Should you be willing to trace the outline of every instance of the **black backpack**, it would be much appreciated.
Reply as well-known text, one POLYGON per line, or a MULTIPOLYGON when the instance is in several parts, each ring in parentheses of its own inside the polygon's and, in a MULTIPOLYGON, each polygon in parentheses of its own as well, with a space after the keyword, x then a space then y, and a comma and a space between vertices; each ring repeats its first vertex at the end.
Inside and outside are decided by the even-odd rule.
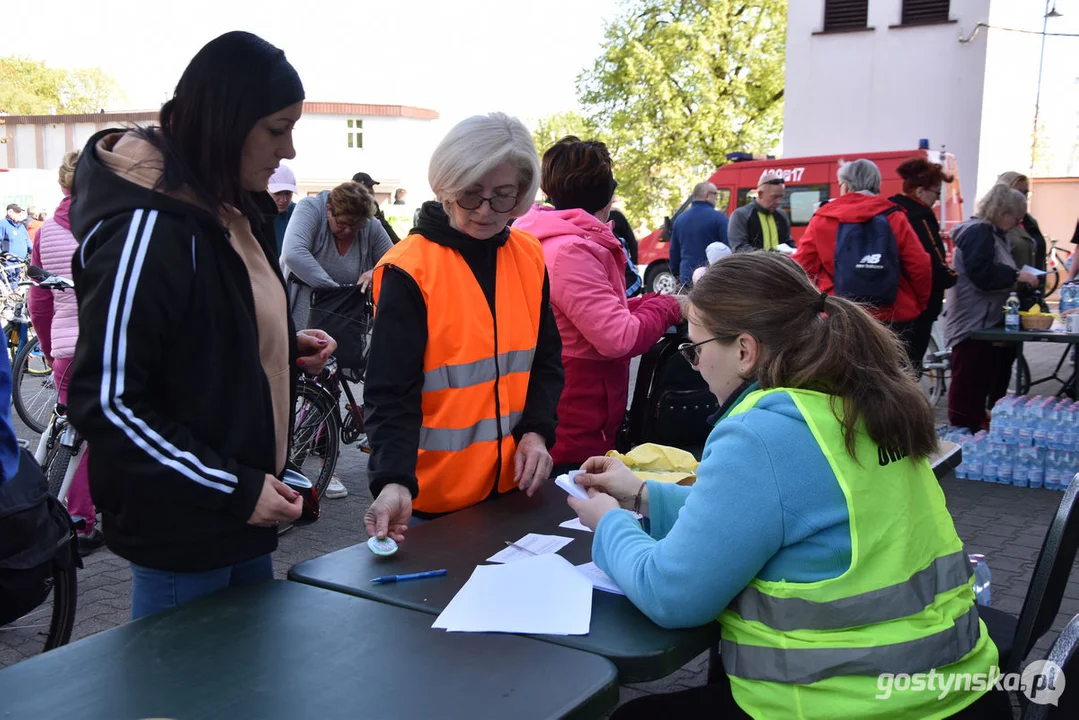
POLYGON ((897 296, 901 271, 897 240, 888 222, 888 216, 900 210, 899 206, 895 206, 861 223, 840 223, 836 234, 833 283, 834 295, 877 307, 886 307, 894 304, 897 296))
POLYGON ((623 452, 636 445, 649 442, 681 448, 697 453, 701 450, 713 426, 707 420, 718 410, 718 403, 702 376, 688 362, 677 349, 680 344, 689 341, 684 329, 665 335, 641 357, 624 440, 618 444, 623 452))
POLYGON ((361 291, 358 285, 326 289, 316 289, 312 291, 307 327, 321 329, 330 335, 338 344, 334 355, 340 369, 363 373, 365 369, 367 336, 371 323, 371 310, 366 291, 361 291))
POLYGON ((54 567, 68 568, 73 564, 81 568, 81 561, 70 540, 73 530, 70 517, 58 501, 48 493, 47 482, 32 454, 21 449, 19 467, 15 476, 0 485, 0 625, 11 622, 33 609, 44 601, 51 587, 54 567))

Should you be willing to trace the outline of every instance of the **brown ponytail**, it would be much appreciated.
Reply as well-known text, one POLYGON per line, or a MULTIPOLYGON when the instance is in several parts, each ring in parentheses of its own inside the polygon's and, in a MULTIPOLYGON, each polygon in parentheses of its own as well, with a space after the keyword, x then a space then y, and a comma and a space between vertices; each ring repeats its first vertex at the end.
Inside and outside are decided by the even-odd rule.
POLYGON ((688 299, 715 338, 735 338, 743 332, 755 337, 762 348, 753 374, 763 389, 784 387, 817 390, 833 396, 833 411, 844 427, 846 449, 853 458, 859 422, 874 442, 883 447, 923 459, 938 448, 933 410, 913 379, 900 339, 855 303, 842 298, 827 297, 821 314, 821 294, 796 262, 778 253, 757 252, 729 255, 716 263, 695 283, 688 299))

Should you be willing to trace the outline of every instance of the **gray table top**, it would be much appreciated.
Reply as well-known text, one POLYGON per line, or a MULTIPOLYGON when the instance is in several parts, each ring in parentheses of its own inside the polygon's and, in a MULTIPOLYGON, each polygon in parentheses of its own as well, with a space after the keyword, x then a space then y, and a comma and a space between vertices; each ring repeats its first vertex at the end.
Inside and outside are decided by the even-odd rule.
MULTIPOLYGON (((566 503, 566 494, 550 481, 531 499, 518 491, 409 529, 406 540, 395 555, 387 558, 374 556, 363 543, 295 565, 289 572, 289 579, 436 615, 442 611, 471 575, 475 567, 506 546, 504 541, 515 541, 530 532, 574 538, 559 553, 575 565, 591 561, 592 534, 559 528, 558 524, 576 516, 566 503), (373 577, 446 568, 446 577, 378 585, 370 583, 373 577)), ((590 633, 583 636, 532 636, 562 645, 606 656, 617 666, 621 682, 638 682, 667 676, 719 641, 718 622, 691 629, 670 630, 659 627, 639 611, 626 597, 594 590, 590 633)))
POLYGON ((602 657, 515 635, 450 633, 430 629, 431 616, 292 582, 278 581, 226 591, 102 633, 0 670, 0 717, 33 720, 68 717, 132 720, 139 718, 224 719, 377 718, 596 718, 613 708, 618 699, 616 668, 602 657))

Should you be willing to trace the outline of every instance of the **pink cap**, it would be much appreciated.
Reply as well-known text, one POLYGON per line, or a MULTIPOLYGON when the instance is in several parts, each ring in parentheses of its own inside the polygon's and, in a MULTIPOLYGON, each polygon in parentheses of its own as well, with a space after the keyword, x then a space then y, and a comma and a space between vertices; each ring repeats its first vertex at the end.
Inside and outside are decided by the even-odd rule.
POLYGON ((283 191, 290 191, 294 193, 298 193, 295 176, 292 170, 284 165, 280 165, 269 179, 268 190, 271 194, 283 191))

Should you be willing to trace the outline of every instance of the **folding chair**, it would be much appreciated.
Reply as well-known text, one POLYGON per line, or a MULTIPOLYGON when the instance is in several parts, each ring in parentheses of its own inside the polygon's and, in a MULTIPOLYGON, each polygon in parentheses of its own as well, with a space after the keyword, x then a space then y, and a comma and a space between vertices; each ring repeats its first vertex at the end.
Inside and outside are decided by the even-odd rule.
POLYGON ((1050 628, 1060 608, 1062 598, 1079 545, 1079 514, 1074 512, 1079 491, 1079 474, 1076 474, 1064 495, 1045 537, 1019 617, 990 607, 979 607, 978 611, 999 651, 1002 673, 1019 672, 1023 661, 1035 644, 1050 628))
MULTIPOLYGON (((1056 705, 1027 702, 1021 716, 1022 720, 1049 720, 1054 718, 1073 719, 1079 716, 1079 690, 1076 686, 1075 678, 1079 678, 1079 637, 1079 615, 1076 615, 1068 624, 1054 643, 1045 659, 1059 666, 1064 680, 1070 673, 1073 678, 1071 688, 1065 683, 1056 705)), ((1049 677, 1050 682, 1059 681, 1057 678, 1049 677)))

